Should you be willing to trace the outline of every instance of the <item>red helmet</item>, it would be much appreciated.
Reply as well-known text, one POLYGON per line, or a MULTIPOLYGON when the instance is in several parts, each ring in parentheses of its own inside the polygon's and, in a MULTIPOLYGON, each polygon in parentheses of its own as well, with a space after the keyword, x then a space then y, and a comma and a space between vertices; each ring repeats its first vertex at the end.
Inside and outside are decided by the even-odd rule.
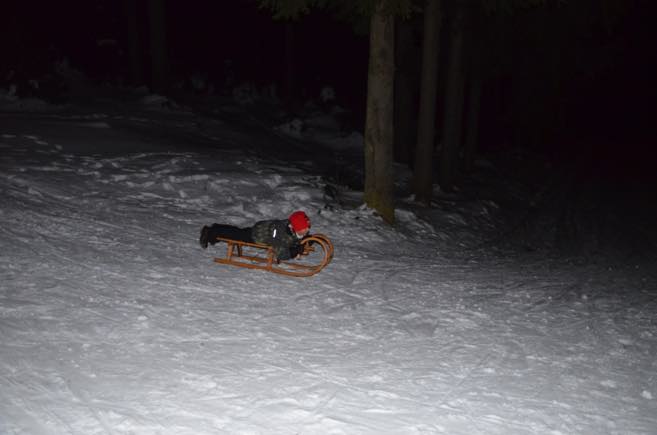
POLYGON ((310 220, 306 214, 302 211, 296 211, 290 215, 288 219, 291 226, 294 232, 298 233, 310 228, 310 220))

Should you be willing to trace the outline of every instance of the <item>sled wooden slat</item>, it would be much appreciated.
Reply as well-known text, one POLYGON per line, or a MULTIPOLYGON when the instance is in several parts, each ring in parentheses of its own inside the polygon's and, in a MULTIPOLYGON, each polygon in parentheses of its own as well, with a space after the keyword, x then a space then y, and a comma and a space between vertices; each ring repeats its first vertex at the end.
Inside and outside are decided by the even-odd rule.
POLYGON ((320 234, 316 234, 304 238, 301 242, 303 250, 299 259, 275 262, 272 248, 267 245, 238 241, 219 237, 217 241, 225 242, 227 246, 226 256, 214 258, 216 263, 267 271, 288 276, 303 277, 311 276, 319 272, 332 260, 334 249, 332 244, 326 236, 320 234), (322 258, 317 262, 311 262, 308 258, 315 252, 322 254, 322 258))

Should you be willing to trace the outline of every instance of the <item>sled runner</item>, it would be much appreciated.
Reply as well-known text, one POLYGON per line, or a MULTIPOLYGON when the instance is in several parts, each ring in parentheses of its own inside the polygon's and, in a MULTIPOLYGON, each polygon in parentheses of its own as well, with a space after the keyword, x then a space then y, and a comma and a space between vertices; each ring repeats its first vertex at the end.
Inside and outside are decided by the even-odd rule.
POLYGON ((302 252, 299 259, 275 262, 272 247, 266 245, 239 241, 218 237, 217 241, 225 242, 227 246, 226 257, 215 257, 214 261, 221 264, 226 264, 253 269, 263 270, 289 276, 302 277, 312 276, 320 271, 333 259, 333 246, 331 242, 326 236, 319 234, 314 234, 301 240, 302 252))

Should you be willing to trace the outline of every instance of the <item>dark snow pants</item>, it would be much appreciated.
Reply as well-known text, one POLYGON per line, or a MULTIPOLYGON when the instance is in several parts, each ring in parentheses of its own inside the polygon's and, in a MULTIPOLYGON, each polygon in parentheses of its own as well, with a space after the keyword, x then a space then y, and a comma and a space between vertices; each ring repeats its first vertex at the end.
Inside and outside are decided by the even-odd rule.
POLYGON ((251 233, 251 227, 241 228, 232 225, 218 224, 216 223, 209 227, 208 240, 213 246, 217 237, 221 237, 234 240, 253 243, 253 239, 251 233))

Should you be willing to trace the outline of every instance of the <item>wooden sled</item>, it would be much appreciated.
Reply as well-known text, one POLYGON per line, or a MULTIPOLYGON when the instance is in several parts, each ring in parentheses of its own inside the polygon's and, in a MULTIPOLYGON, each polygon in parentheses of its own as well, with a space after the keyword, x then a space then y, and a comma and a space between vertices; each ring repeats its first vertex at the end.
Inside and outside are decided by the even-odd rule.
POLYGON ((253 269, 257 269, 294 277, 308 277, 320 272, 333 258, 333 246, 331 242, 326 236, 319 234, 314 234, 301 240, 303 250, 299 259, 275 262, 272 247, 267 245, 243 242, 219 237, 217 241, 225 242, 227 246, 226 256, 214 258, 214 262, 253 269))

